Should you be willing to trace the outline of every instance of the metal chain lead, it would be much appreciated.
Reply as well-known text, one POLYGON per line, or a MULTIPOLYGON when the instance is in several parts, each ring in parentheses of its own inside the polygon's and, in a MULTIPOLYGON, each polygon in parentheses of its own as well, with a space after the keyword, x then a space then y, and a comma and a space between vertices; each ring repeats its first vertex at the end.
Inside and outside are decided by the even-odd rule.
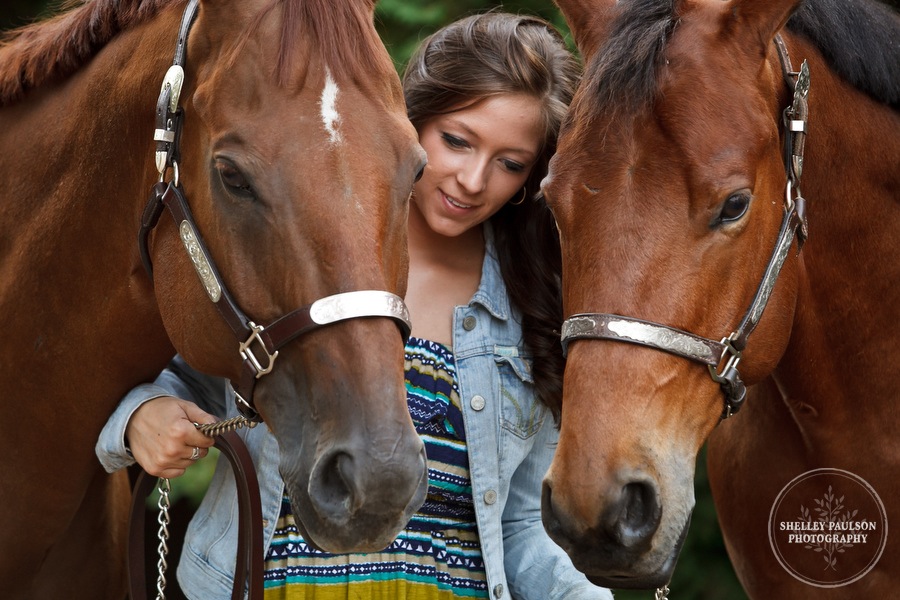
POLYGON ((254 428, 258 423, 240 415, 229 419, 215 423, 202 425, 195 422, 194 425, 200 432, 209 437, 215 437, 224 433, 246 427, 250 429, 254 428))
POLYGON ((158 563, 157 596, 157 600, 165 600, 165 595, 166 579, 165 574, 167 567, 166 556, 168 552, 168 547, 167 542, 169 535, 168 525, 170 521, 168 510, 170 506, 169 499, 170 483, 167 478, 160 478, 158 487, 159 495, 158 506, 160 510, 158 518, 159 527, 158 534, 159 543, 158 550, 158 554, 159 558, 158 563))
POLYGON ((670 591, 668 585, 664 585, 663 587, 656 589, 655 593, 654 600, 668 600, 668 595, 670 591))
MULTIPOLYGON (((158 521, 160 525, 158 532, 159 543, 158 548, 158 566, 157 593, 156 600, 165 600, 164 590, 167 584, 165 574, 167 567, 166 556, 168 552, 167 542, 169 535, 168 526, 170 519, 168 512, 170 505, 169 499, 170 483, 168 478, 160 478, 158 489, 160 495, 158 503, 159 510, 158 521)), ((226 420, 204 425, 194 422, 194 426, 202 433, 208 437, 213 437, 245 427, 252 430, 258 423, 241 416, 237 416, 226 420)))

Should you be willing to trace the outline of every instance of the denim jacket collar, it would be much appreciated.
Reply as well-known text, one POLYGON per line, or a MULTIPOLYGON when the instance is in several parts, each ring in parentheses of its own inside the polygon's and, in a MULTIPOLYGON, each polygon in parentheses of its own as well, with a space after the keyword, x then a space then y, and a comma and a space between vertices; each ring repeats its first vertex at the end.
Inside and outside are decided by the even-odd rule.
POLYGON ((497 319, 508 320, 510 313, 510 302, 506 287, 503 282, 498 255, 494 240, 493 228, 489 220, 483 224, 483 231, 486 255, 488 259, 483 261, 480 284, 469 304, 478 302, 497 319))

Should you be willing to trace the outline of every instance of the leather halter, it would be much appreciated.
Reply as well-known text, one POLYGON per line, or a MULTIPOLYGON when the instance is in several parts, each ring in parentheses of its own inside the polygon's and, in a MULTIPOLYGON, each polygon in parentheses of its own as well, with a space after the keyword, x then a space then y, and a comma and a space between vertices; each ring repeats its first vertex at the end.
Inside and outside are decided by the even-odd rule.
POLYGON ((720 384, 724 395, 724 407, 721 418, 728 418, 739 410, 746 398, 746 388, 740 377, 737 367, 750 335, 759 322, 796 234, 800 249, 807 236, 805 199, 801 196, 799 186, 803 164, 803 156, 808 117, 809 72, 807 62, 803 61, 799 72, 793 71, 786 47, 779 33, 774 39, 784 79, 793 94, 793 103, 782 111, 785 129, 784 160, 787 177, 783 218, 775 247, 759 286, 749 308, 737 328, 719 342, 689 333, 669 326, 620 315, 599 313, 584 313, 573 315, 564 321, 561 331, 561 341, 565 355, 569 341, 577 339, 602 339, 626 342, 651 347, 706 365, 713 380, 720 384), (718 366, 725 361, 721 372, 718 366))
POLYGON ((158 222, 164 208, 168 209, 178 227, 181 238, 208 295, 239 342, 239 354, 242 360, 242 372, 239 384, 235 386, 237 406, 242 415, 256 423, 262 420, 253 405, 253 390, 257 380, 272 370, 280 348, 299 336, 324 326, 347 319, 365 317, 385 317, 396 321, 405 342, 409 337, 411 326, 407 308, 400 296, 384 291, 368 290, 343 293, 325 297, 281 317, 265 327, 255 324, 239 307, 224 284, 194 221, 179 179, 180 139, 184 114, 178 103, 183 82, 187 37, 196 16, 199 0, 190 0, 183 15, 173 62, 164 79, 156 110, 156 164, 161 178, 152 188, 149 201, 143 213, 139 237, 139 245, 143 263, 152 280, 152 268, 148 246, 149 234, 158 222), (164 177, 171 168, 175 178, 167 182, 164 177))

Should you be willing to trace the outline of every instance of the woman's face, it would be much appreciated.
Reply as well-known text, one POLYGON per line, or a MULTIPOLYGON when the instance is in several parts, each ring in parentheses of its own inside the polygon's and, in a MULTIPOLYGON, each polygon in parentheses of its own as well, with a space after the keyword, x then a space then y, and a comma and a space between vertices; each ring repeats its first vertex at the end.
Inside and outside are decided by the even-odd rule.
POLYGON ((414 186, 413 207, 417 208, 431 230, 443 236, 455 237, 482 223, 494 214, 509 200, 517 201, 542 145, 543 131, 540 99, 523 94, 507 94, 487 98, 473 105, 451 113, 432 117, 419 130, 420 143, 427 153, 428 163, 421 179, 414 186))

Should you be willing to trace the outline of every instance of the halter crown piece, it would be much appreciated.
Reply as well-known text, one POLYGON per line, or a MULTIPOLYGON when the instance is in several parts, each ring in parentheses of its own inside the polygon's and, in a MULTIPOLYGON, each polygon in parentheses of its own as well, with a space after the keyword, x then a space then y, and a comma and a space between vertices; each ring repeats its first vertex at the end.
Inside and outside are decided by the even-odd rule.
POLYGON ((160 175, 159 181, 152 187, 149 201, 143 212, 138 238, 142 262, 151 279, 153 274, 148 242, 150 233, 156 226, 164 209, 167 208, 178 226, 179 234, 206 293, 237 338, 239 356, 242 362, 242 373, 238 385, 234 385, 238 410, 248 420, 258 423, 262 419, 253 404, 253 391, 257 380, 272 371, 279 349, 296 338, 317 328, 348 319, 366 317, 386 317, 395 321, 405 342, 411 330, 408 310, 402 299, 393 293, 375 290, 352 291, 325 297, 281 317, 265 327, 256 324, 239 308, 224 283, 194 221, 179 177, 180 142, 184 113, 178 103, 185 77, 184 68, 189 31, 196 17, 199 0, 190 0, 183 15, 173 62, 164 78, 156 109, 156 128, 154 133, 156 166, 160 175), (174 174, 172 180, 166 182, 166 175, 171 170, 174 174))
POLYGON ((713 380, 720 384, 724 397, 723 419, 730 417, 740 409, 746 398, 746 389, 737 368, 750 335, 759 322, 790 249, 796 234, 800 250, 807 237, 806 204, 800 192, 800 182, 808 119, 808 96, 810 84, 808 64, 803 60, 799 72, 793 71, 787 49, 780 35, 776 35, 774 40, 785 81, 793 94, 792 104, 784 109, 784 161, 787 177, 783 219, 775 246, 762 279, 749 308, 737 328, 730 334, 718 342, 665 325, 620 315, 599 313, 584 313, 571 316, 561 326, 561 344, 566 355, 569 342, 576 339, 601 339, 627 342, 654 348, 706 365, 713 380), (718 366, 724 362, 721 372, 718 366))

